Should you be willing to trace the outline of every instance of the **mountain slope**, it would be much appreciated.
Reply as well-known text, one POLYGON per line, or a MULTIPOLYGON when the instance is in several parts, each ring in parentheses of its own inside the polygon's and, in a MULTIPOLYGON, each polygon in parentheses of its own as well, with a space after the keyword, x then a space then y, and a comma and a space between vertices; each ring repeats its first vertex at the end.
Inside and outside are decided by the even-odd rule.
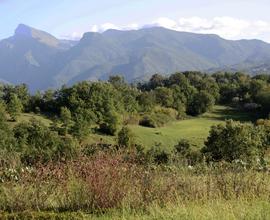
POLYGON ((46 89, 49 87, 56 87, 66 84, 71 84, 83 80, 90 80, 107 79, 110 74, 123 74, 127 80, 131 81, 135 79, 146 79, 155 73, 168 74, 176 71, 195 70, 241 69, 254 73, 255 70, 260 71, 260 65, 269 66, 270 56, 270 44, 257 40, 246 40, 232 41, 223 39, 216 35, 208 35, 183 32, 179 32, 158 27, 138 30, 128 31, 109 30, 103 33, 85 33, 82 39, 78 42, 60 40, 45 32, 23 25, 19 25, 13 37, 0 41, 0 79, 13 83, 25 83, 29 84, 32 91, 39 89, 46 89))
POLYGON ((174 31, 162 28, 150 28, 134 31, 125 31, 109 30, 103 33, 86 33, 79 44, 67 51, 67 58, 64 65, 55 78, 56 82, 60 82, 73 83, 77 81, 88 79, 92 80, 101 79, 105 79, 111 74, 123 74, 129 81, 135 79, 149 78, 152 74, 157 72, 165 74, 177 71, 192 70, 205 70, 213 68, 220 68, 226 66, 230 66, 251 61, 259 63, 270 58, 270 45, 264 42, 257 40, 247 40, 233 41, 225 40, 215 35, 207 35, 179 32, 174 31))
POLYGON ((15 84, 20 83, 25 83, 29 84, 32 90, 48 88, 47 87, 52 84, 52 74, 54 74, 53 66, 55 57, 60 53, 70 48, 69 43, 71 42, 62 42, 51 35, 45 32, 34 29, 25 25, 19 25, 15 32, 14 36, 11 37, 0 42, 0 78, 15 84))

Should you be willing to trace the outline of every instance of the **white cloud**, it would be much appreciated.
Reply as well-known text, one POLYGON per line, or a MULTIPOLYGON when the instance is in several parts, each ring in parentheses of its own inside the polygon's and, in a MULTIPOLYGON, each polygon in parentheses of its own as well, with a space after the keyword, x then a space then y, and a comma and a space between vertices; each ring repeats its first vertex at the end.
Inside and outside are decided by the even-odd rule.
POLYGON ((201 33, 216 34, 228 39, 234 39, 249 38, 260 37, 260 35, 266 33, 270 34, 270 23, 268 22, 257 20, 259 21, 252 21, 246 20, 230 17, 215 17, 211 19, 207 19, 199 17, 191 17, 187 18, 180 18, 174 26, 172 22, 169 23, 159 22, 159 18, 156 22, 152 22, 158 26, 164 27, 179 31, 184 31, 188 32, 201 33))
MULTIPOLYGON (((227 39, 258 38, 265 36, 269 37, 270 42, 270 22, 259 20, 246 20, 237 18, 222 16, 224 17, 215 17, 210 19, 194 16, 196 17, 182 17, 177 20, 175 20, 165 17, 161 17, 147 24, 140 25, 136 23, 124 25, 118 25, 111 23, 106 23, 99 25, 93 25, 90 29, 85 31, 99 32, 103 32, 109 29, 126 30, 136 30, 142 28, 146 28, 159 26, 174 30, 181 31, 198 33, 211 34, 216 34, 227 39)), ((77 37, 82 35, 83 33, 75 32, 71 34, 71 38, 77 37)))
POLYGON ((164 27, 170 29, 177 29, 178 24, 177 23, 177 22, 171 19, 164 17, 160 17, 162 18, 159 18, 150 25, 155 26, 159 26, 164 27))
POLYGON ((83 32, 75 32, 77 31, 73 32, 69 34, 62 35, 61 38, 65 39, 74 40, 78 40, 82 38, 83 34, 83 32))

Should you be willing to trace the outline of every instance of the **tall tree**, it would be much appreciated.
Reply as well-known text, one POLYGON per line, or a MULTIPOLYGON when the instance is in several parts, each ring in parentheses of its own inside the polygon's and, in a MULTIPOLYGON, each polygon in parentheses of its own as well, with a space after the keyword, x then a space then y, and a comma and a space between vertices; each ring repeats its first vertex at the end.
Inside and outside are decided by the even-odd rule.
POLYGON ((11 94, 10 99, 7 106, 8 113, 9 113, 12 120, 15 121, 17 120, 18 115, 22 112, 23 108, 23 106, 20 100, 16 94, 11 94))
POLYGON ((62 129, 64 134, 66 135, 69 131, 69 130, 71 127, 73 122, 72 121, 72 117, 71 113, 69 109, 65 107, 61 107, 60 114, 60 119, 62 123, 62 129))

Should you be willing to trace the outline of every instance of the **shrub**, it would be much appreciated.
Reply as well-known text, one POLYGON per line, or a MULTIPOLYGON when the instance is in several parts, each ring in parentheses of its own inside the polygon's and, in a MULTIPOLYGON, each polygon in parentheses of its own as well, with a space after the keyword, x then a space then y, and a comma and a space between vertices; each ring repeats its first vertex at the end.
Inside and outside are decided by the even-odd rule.
POLYGON ((114 111, 109 111, 103 121, 100 125, 100 131, 103 133, 110 135, 115 135, 118 130, 121 123, 121 122, 119 114, 114 111))
POLYGON ((39 121, 32 118, 30 122, 23 122, 15 126, 14 131, 14 135, 18 143, 18 145, 15 150, 21 153, 22 161, 28 164, 33 164, 39 162, 46 162, 52 160, 60 160, 67 159, 71 158, 76 155, 77 144, 75 140, 68 136, 64 137, 59 136, 56 132, 53 132, 47 127, 39 121))
POLYGON ((161 127, 165 125, 165 124, 175 120, 178 116, 178 112, 175 110, 171 108, 156 107, 152 112, 152 113, 142 116, 144 117, 139 121, 139 125, 152 128, 161 127))
POLYGON ((11 94, 11 96, 7 106, 7 109, 9 113, 12 120, 15 121, 16 121, 18 116, 23 110, 23 105, 20 100, 16 94, 11 94))
POLYGON ((149 115, 147 115, 143 116, 143 118, 139 121, 139 125, 146 127, 154 128, 158 126, 157 125, 154 119, 149 115))
POLYGON ((147 158, 150 163, 159 164, 167 164, 169 162, 170 158, 170 154, 164 150, 162 149, 161 149, 160 145, 157 145, 151 148, 151 149, 147 151, 146 156, 147 154, 147 158))
POLYGON ((62 124, 62 130, 64 135, 66 135, 69 131, 73 123, 72 121, 72 117, 71 113, 69 109, 65 107, 61 107, 60 112, 60 120, 62 124))
POLYGON ((83 147, 82 150, 83 155, 88 156, 86 157, 93 156, 99 152, 102 151, 109 151, 115 149, 115 146, 110 144, 104 143, 97 143, 93 144, 88 144, 83 147))
POLYGON ((134 144, 134 135, 133 135, 131 130, 128 127, 124 126, 118 133, 117 140, 119 147, 129 148, 133 146, 134 144))
POLYGON ((191 150, 186 156, 186 157, 188 164, 194 166, 194 165, 202 163, 204 161, 203 154, 198 150, 191 150))
POLYGON ((264 147, 259 130, 251 124, 237 122, 231 121, 227 121, 225 125, 218 125, 211 128, 210 134, 206 142, 205 141, 205 146, 202 150, 203 153, 209 156, 211 160, 219 161, 223 160, 231 162, 237 159, 241 159, 245 161, 251 161, 258 157, 264 147))
POLYGON ((213 96, 207 92, 206 91, 202 91, 200 92, 195 94, 192 99, 190 103, 188 104, 188 108, 187 110, 188 114, 195 116, 198 115, 202 114, 210 110, 211 110, 215 103, 215 100, 213 96))
POLYGON ((189 141, 185 139, 181 139, 174 147, 176 153, 182 155, 182 156, 186 156, 190 151, 191 149, 191 145, 189 141))
POLYGON ((13 136, 13 133, 9 127, 7 120, 5 106, 1 101, 0 103, 0 149, 6 149, 11 150, 15 144, 15 140, 13 136))

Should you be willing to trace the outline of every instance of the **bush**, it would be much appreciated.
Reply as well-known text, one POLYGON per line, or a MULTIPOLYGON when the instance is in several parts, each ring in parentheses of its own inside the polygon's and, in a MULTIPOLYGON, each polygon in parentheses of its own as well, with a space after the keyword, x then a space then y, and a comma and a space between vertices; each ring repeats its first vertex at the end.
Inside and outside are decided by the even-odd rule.
POLYGON ((7 109, 9 113, 12 120, 15 121, 16 121, 18 116, 23 110, 23 105, 20 100, 16 94, 11 94, 11 96, 7 106, 7 109))
POLYGON ((213 96, 207 92, 206 91, 202 91, 194 95, 191 101, 188 106, 187 113, 188 111, 188 114, 195 116, 202 114, 210 110, 211 110, 215 103, 215 100, 213 96))
POLYGON ((133 135, 131 130, 128 127, 124 126, 118 133, 118 134, 117 140, 119 147, 129 148, 133 146, 134 144, 134 135, 133 135))
POLYGON ((264 147, 263 141, 259 129, 251 124, 236 122, 231 120, 227 121, 225 125, 221 125, 213 126, 210 132, 210 135, 205 143, 205 147, 201 151, 208 156, 211 160, 218 161, 223 160, 231 162, 237 159, 241 159, 244 161, 252 161, 259 157, 264 147))
POLYGON ((149 115, 147 115, 143 116, 143 118, 139 121, 139 125, 146 127, 154 128, 158 126, 157 125, 154 119, 149 115))
POLYGON ((175 151, 178 155, 179 154, 183 156, 185 156, 190 152, 191 148, 191 145, 189 141, 185 139, 183 139, 179 141, 177 145, 174 146, 175 151))
POLYGON ((13 134, 7 122, 7 120, 5 106, 1 101, 0 103, 0 149, 6 149, 11 150, 15 144, 15 140, 13 136, 13 134))
POLYGON ((14 129, 14 135, 18 143, 18 145, 15 150, 21 154, 22 159, 24 163, 29 164, 34 164, 38 162, 47 162, 53 160, 63 160, 71 158, 76 155, 76 151, 77 145, 76 141, 72 138, 67 136, 63 137, 59 136, 56 132, 53 132, 47 127, 39 121, 33 119, 29 122, 23 122, 17 125, 14 129))
POLYGON ((174 147, 174 151, 176 158, 175 158, 177 162, 181 162, 190 165, 194 165, 202 162, 203 161, 203 157, 201 152, 197 150, 192 150, 191 148, 192 146, 188 140, 184 139, 181 139, 174 147))
POLYGON ((154 109, 153 112, 147 115, 144 115, 142 119, 139 121, 139 125, 152 128, 161 127, 168 123, 169 122, 176 120, 177 116, 178 118, 178 113, 176 110, 169 108, 158 107, 154 109))
POLYGON ((204 160, 202 153, 198 150, 191 150, 186 156, 186 157, 188 164, 193 166, 199 163, 202 163, 204 160))
POLYGON ((120 117, 119 114, 114 111, 109 111, 104 120, 100 125, 100 131, 103 133, 110 135, 115 135, 118 130, 121 123, 120 117))
POLYGON ((164 150, 162 149, 161 149, 160 145, 157 145, 151 148, 151 149, 147 151, 146 155, 148 159, 149 162, 152 163, 160 165, 161 164, 167 164, 169 162, 170 158, 170 154, 164 150))
POLYGON ((104 143, 98 143, 94 144, 88 144, 84 146, 82 150, 82 154, 88 157, 93 156, 97 153, 101 151, 107 151, 115 149, 115 146, 110 144, 104 143))

